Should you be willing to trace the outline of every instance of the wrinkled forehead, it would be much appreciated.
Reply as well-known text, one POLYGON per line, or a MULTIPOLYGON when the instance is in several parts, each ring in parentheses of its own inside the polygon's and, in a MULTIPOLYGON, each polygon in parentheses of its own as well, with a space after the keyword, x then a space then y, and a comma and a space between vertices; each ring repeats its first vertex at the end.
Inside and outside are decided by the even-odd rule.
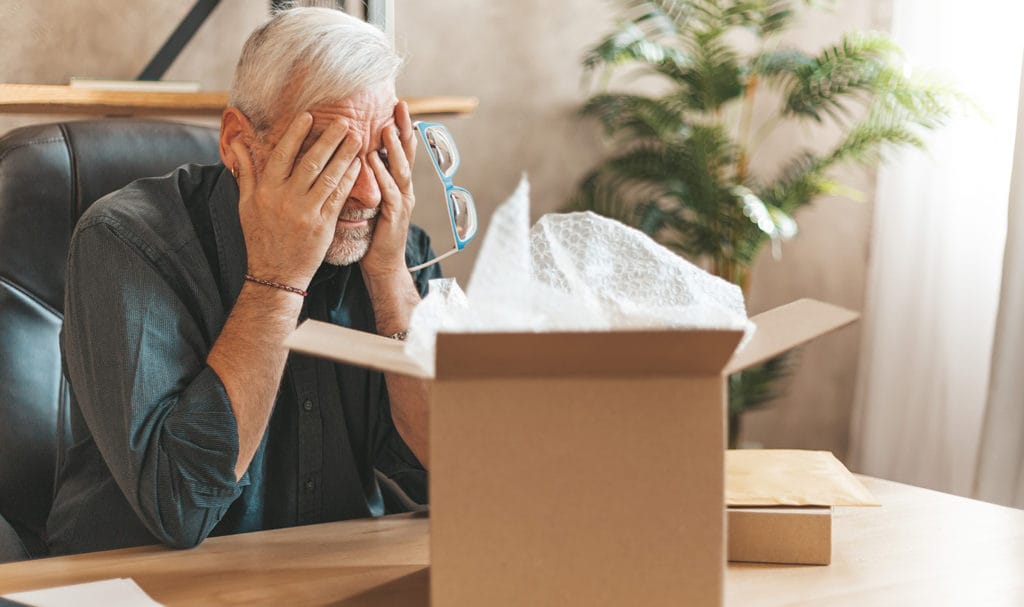
MULTIPOLYGON (((301 148, 302 153, 314 144, 326 129, 337 120, 343 121, 351 134, 360 138, 364 152, 379 147, 381 132, 387 125, 394 124, 394 112, 397 101, 393 85, 383 85, 362 90, 343 98, 316 104, 305 109, 313 116, 313 124, 301 148)), ((288 116, 279 119, 274 139, 279 139, 295 116, 288 116)))
POLYGON ((387 126, 394 123, 394 101, 388 107, 357 106, 333 106, 315 107, 308 109, 313 117, 313 124, 309 134, 303 144, 303 150, 311 145, 335 121, 339 119, 343 121, 348 128, 349 136, 355 135, 362 141, 364 150, 371 149, 376 149, 379 145, 382 130, 387 126))

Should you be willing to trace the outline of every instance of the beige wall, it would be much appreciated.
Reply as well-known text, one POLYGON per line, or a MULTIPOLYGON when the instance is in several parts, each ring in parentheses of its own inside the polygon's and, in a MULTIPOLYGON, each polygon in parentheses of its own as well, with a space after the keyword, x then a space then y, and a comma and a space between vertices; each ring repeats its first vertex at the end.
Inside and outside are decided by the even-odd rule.
MULTIPOLYGON (((530 174, 535 217, 558 208, 571 194, 579 177, 605 153, 595 126, 576 119, 575 112, 586 96, 579 65, 584 50, 611 27, 617 3, 607 0, 520 0, 516 2, 482 2, 478 0, 397 0, 397 41, 408 57, 407 71, 398 84, 402 95, 458 94, 479 96, 482 105, 472 117, 448 121, 463 153, 463 165, 456 182, 475 192, 485 228, 491 211, 511 192, 523 171, 530 174)), ((112 78, 134 78, 193 2, 160 2, 153 0, 113 3, 78 0, 43 0, 0 5, 0 82, 63 83, 72 75, 112 78)), ((784 248, 780 262, 764 257, 758 263, 748 306, 753 313, 799 297, 815 297, 860 310, 862 304, 874 178, 871 171, 851 170, 843 174, 850 184, 866 192, 867 203, 841 199, 825 200, 797 216, 803 232, 784 248)), ((806 349, 786 397, 747 418, 744 439, 774 447, 824 448, 845 454, 859 333, 849 328, 806 349)), ((207 89, 225 89, 244 37, 265 15, 268 2, 261 0, 225 0, 167 74, 168 79, 199 80, 207 89)), ((848 0, 837 14, 817 17, 792 34, 793 43, 812 50, 848 29, 887 28, 889 0, 848 0)), ((442 248, 445 237, 444 216, 438 187, 422 162, 417 172, 419 204, 416 220, 428 228, 442 248)), ((821 143, 821 137, 798 127, 778 132, 758 158, 756 168, 769 171, 792 150, 821 143)), ((448 272, 466 283, 476 247, 446 263, 448 272)), ((0 115, 0 132, 41 117, 0 115)))
MULTIPOLYGON (((165 2, 154 0, 134 0, 127 2, 98 2, 91 0, 39 0, 34 2, 4 2, 0 4, 0 81, 41 84, 66 84, 71 76, 123 79, 135 78, 194 4, 192 0, 165 2)), ((267 15, 269 3, 262 0, 223 0, 166 74, 165 79, 198 81, 206 89, 224 89, 228 86, 237 57, 246 36, 267 15)), ((0 115, 0 133, 25 124, 67 118, 62 116, 0 115)))

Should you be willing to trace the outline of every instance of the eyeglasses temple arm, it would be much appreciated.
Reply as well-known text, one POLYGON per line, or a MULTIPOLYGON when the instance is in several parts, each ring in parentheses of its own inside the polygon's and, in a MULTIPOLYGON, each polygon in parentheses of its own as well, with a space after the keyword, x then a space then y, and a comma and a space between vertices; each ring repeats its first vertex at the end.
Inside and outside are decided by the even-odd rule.
POLYGON ((453 255, 460 251, 457 247, 426 262, 413 267, 408 268, 410 273, 419 271, 437 263, 444 259, 453 255))

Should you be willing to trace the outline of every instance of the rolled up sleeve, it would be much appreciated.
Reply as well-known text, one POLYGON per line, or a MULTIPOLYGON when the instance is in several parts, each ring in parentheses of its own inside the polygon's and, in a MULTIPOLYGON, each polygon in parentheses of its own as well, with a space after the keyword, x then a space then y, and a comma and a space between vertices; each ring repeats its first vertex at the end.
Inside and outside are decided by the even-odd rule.
MULTIPOLYGON (((395 427, 390 410, 390 401, 387 391, 384 375, 380 376, 381 387, 379 391, 381 398, 377 408, 379 415, 376 426, 377 430, 374 445, 374 460, 376 469, 398 484, 410 499, 418 504, 428 504, 428 475, 422 464, 405 442, 395 427)), ((407 242, 406 261, 409 266, 418 265, 436 257, 426 233, 417 228, 411 232, 407 242)), ((429 281, 443 277, 439 262, 413 274, 415 285, 421 297, 425 297, 429 290, 429 281)))
POLYGON ((132 237, 119 232, 114 224, 100 222, 78 229, 71 246, 68 264, 64 325, 61 336, 67 375, 84 419, 116 483, 145 526, 159 541, 174 547, 192 547, 206 538, 248 481, 235 481, 234 468, 238 455, 238 433, 229 398, 219 377, 205 362, 214 338, 203 331, 202 313, 187 296, 182 282, 190 280, 187 273, 174 273, 161 266, 160 256, 132 237))

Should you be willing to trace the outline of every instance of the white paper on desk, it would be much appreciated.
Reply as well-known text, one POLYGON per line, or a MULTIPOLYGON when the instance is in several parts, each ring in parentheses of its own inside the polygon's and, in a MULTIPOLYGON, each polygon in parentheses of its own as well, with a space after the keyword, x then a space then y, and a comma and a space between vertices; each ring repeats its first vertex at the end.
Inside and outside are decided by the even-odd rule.
POLYGON ((36 607, 163 607, 151 598, 131 578, 120 578, 2 595, 3 598, 36 607))

